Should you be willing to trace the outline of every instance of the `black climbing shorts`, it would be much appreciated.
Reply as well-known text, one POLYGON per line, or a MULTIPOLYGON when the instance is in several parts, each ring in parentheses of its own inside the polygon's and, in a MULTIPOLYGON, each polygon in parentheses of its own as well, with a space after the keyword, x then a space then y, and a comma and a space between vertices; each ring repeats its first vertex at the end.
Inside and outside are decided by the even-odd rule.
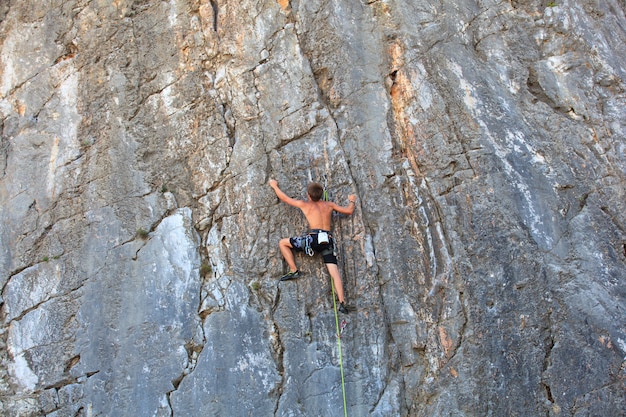
POLYGON ((317 253, 321 253, 324 263, 329 264, 337 264, 337 259, 334 250, 334 240, 330 232, 319 229, 314 229, 301 236, 293 237, 289 239, 291 245, 296 251, 308 253, 307 248, 310 248, 311 252, 307 254, 317 253), (323 244, 318 243, 318 235, 320 232, 324 232, 328 233, 329 243, 323 244))

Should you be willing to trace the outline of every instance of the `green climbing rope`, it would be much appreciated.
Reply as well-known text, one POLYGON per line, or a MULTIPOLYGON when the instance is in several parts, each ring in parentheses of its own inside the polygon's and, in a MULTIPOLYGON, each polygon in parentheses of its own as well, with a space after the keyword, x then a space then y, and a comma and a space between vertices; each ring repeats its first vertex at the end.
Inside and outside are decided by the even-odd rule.
POLYGON ((339 355, 339 359, 341 379, 341 385, 342 389, 343 401, 344 417, 347 417, 346 394, 345 387, 344 374, 342 360, 341 335, 339 324, 337 308, 337 304, 335 298, 335 291, 334 282, 331 276, 331 282, 333 303, 335 316, 337 336, 339 355))
MULTIPOLYGON (((342 359, 341 336, 341 332, 339 324, 336 299, 335 296, 335 289, 333 280, 332 275, 330 278, 331 282, 332 294, 335 317, 337 336, 339 356, 340 371, 341 377, 341 385, 342 389, 343 401, 344 417, 348 417, 346 401, 346 396, 344 375, 342 359)), ((325 201, 329 201, 329 195, 327 191, 327 178, 324 174, 323 199, 325 201)))

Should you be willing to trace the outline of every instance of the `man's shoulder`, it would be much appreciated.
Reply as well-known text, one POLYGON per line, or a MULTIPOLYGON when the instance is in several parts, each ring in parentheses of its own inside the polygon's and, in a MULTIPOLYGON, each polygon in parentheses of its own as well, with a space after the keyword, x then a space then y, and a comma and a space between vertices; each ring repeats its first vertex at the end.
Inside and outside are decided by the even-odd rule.
POLYGON ((306 200, 308 201, 303 201, 302 204, 301 209, 305 210, 309 210, 317 208, 317 210, 321 209, 322 212, 326 212, 326 211, 330 212, 334 209, 335 205, 333 202, 327 201, 314 201, 306 200))
POLYGON ((321 200, 313 204, 321 205, 323 207, 327 207, 333 209, 331 208, 335 206, 335 203, 331 201, 327 201, 321 200))

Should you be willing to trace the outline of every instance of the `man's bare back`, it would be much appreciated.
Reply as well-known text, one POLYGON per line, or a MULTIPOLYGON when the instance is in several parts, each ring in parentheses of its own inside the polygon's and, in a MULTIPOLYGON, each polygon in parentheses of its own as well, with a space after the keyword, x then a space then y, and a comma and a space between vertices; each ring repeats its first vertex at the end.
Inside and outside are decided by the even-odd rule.
POLYGON ((331 226, 331 221, 334 203, 323 201, 314 202, 312 201, 306 201, 304 205, 300 208, 302 211, 309 224, 309 229, 315 229, 330 230, 331 226))
POLYGON ((278 186, 276 180, 270 180, 269 184, 274 190, 278 198, 282 201, 292 206, 300 208, 308 222, 310 229, 320 229, 329 231, 331 227, 332 212, 336 211, 340 213, 349 215, 354 212, 356 195, 348 195, 349 206, 340 206, 333 202, 329 201, 314 201, 310 198, 306 201, 294 199, 286 195, 278 186))

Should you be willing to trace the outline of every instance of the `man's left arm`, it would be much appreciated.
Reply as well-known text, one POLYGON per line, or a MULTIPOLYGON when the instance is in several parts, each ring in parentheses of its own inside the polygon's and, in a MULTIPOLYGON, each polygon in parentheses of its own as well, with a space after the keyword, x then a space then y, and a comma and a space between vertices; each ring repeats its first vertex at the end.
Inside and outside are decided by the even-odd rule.
POLYGON ((294 199, 285 194, 278 186, 277 181, 272 179, 269 182, 270 187, 273 189, 279 199, 284 202, 292 206, 301 208, 304 202, 301 200, 294 199))

